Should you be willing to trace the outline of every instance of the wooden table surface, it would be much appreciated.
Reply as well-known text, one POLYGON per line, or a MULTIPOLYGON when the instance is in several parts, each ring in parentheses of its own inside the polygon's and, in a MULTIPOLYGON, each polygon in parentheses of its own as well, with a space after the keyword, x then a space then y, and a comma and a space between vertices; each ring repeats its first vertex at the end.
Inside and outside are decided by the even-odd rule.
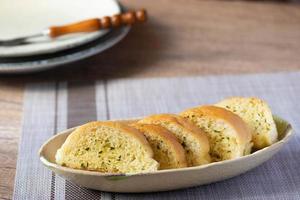
POLYGON ((118 44, 100 55, 72 64, 49 71, 26 75, 0 75, 0 199, 11 199, 12 197, 21 122, 24 84, 29 82, 38 81, 61 80, 78 80, 126 77, 183 76, 217 74, 232 74, 266 72, 293 71, 300 69, 300 5, 293 3, 270 1, 265 2, 253 1, 224 1, 172 0, 150 1, 134 0, 121 0, 129 8, 147 8, 150 18, 148 23, 134 27, 128 36, 118 44))

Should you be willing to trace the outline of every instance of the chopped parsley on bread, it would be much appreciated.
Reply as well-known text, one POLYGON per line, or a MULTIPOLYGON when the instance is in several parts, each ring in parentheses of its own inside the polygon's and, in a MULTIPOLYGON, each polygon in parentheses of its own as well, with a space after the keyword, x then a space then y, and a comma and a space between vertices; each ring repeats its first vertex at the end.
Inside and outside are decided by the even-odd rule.
POLYGON ((143 134, 137 130, 131 127, 121 123, 105 121, 107 122, 91 122, 79 127, 69 135, 62 147, 57 151, 56 158, 56 162, 61 165, 77 169, 91 170, 95 171, 113 173, 126 173, 149 172, 156 171, 159 167, 159 163, 153 159, 153 150, 143 134))
POLYGON ((56 151, 56 163, 70 168, 103 172, 104 173, 129 173, 152 172, 159 170, 171 169, 204 165, 209 163, 238 158, 250 154, 253 149, 257 150, 270 145, 277 141, 278 134, 274 120, 270 109, 266 102, 258 98, 233 97, 224 100, 214 105, 200 106, 188 109, 178 114, 156 114, 141 119, 135 120, 103 121, 91 122, 78 127, 69 135, 63 145, 56 151))
POLYGON ((207 136, 199 129, 191 123, 182 117, 172 114, 159 114, 155 115, 151 115, 137 122, 139 123, 146 124, 154 124, 159 125, 165 128, 171 132, 178 140, 181 144, 185 150, 188 166, 196 166, 206 164, 211 162, 210 157, 208 153, 209 151, 209 145, 207 136))
POLYGON ((180 115, 195 124, 199 128, 206 133, 209 139, 210 150, 210 154, 214 162, 215 161, 219 161, 232 159, 237 158, 250 153, 252 144, 251 141, 251 134, 245 122, 237 115, 225 109, 219 107, 213 106, 201 106, 192 108, 182 112, 180 115))
POLYGON ((165 169, 180 168, 187 167, 187 163, 184 150, 180 143, 177 140, 175 136, 166 129, 160 126, 156 125, 148 124, 135 123, 129 125, 132 126, 137 129, 144 134, 151 146, 154 152, 154 159, 159 162, 160 166, 159 168, 160 170, 165 169))
POLYGON ((223 100, 215 105, 219 106, 231 111, 239 116, 246 122, 249 127, 252 134, 252 138, 253 144, 254 149, 260 149, 270 145, 277 141, 278 134, 271 110, 266 102, 258 98, 252 97, 248 98, 242 97, 234 97, 223 100))

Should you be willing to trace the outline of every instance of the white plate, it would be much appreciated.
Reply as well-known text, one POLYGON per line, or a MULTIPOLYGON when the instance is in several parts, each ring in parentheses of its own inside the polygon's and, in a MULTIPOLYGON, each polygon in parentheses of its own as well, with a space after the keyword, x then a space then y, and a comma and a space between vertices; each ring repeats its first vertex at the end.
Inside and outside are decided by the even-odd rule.
POLYGON ((125 37, 129 31, 131 27, 123 27, 111 31, 105 35, 89 43, 70 49, 58 52, 51 54, 28 57, 8 58, 0 58, 0 73, 12 74, 13 73, 26 73, 39 71, 48 69, 59 66, 65 64, 77 61, 91 56, 101 52, 111 47, 117 43, 125 37))
MULTIPOLYGON (((91 18, 109 16, 121 12, 121 9, 118 3, 114 0, 33 0, 0 0, 0 40, 8 39, 40 33, 48 27, 55 25, 62 25, 72 23, 91 18)), ((50 39, 44 38, 42 42, 31 44, 8 47, 0 46, 0 57, 7 57, 26 56, 49 53, 56 52, 64 49, 68 49, 91 41, 96 38, 104 35, 108 31, 96 31, 98 32, 88 33, 67 35, 51 41, 50 39)))
POLYGON ((283 147, 290 139, 292 135, 292 129, 290 124, 278 117, 274 116, 275 121, 278 129, 279 137, 279 141, 270 146, 243 157, 236 159, 218 162, 213 163, 196 167, 193 167, 177 169, 163 170, 151 173, 125 174, 107 174, 93 171, 79 170, 63 167, 55 163, 55 154, 57 150, 63 144, 67 137, 75 128, 70 129, 56 135, 49 139, 40 149, 40 160, 45 166, 57 174, 74 183, 88 188, 105 191, 118 192, 145 192, 164 191, 177 189, 201 185, 223 180, 243 173, 251 169, 256 167, 269 159, 283 147))

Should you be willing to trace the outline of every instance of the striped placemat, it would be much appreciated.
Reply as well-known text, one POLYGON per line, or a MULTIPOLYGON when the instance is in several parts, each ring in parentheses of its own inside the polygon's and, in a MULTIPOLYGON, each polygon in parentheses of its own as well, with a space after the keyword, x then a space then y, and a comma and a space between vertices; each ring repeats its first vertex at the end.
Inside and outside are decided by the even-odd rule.
POLYGON ((262 74, 235 76, 220 76, 172 78, 138 79, 118 79, 103 81, 79 82, 56 82, 27 84, 25 93, 23 122, 17 166, 14 195, 14 199, 28 199, 32 200, 51 199, 105 199, 119 200, 136 199, 279 199, 300 199, 300 136, 297 132, 300 127, 299 123, 300 117, 300 72, 294 73, 262 74), (62 179, 44 167, 39 161, 37 153, 41 144, 54 134, 69 127, 79 125, 92 120, 100 120, 130 118, 156 113, 167 112, 179 112, 185 108, 203 104, 211 104, 229 96, 258 96, 268 101, 275 113, 291 122, 297 134, 288 145, 270 160, 255 169, 237 177, 213 184, 175 191, 143 194, 125 194, 109 193, 85 189, 62 179))

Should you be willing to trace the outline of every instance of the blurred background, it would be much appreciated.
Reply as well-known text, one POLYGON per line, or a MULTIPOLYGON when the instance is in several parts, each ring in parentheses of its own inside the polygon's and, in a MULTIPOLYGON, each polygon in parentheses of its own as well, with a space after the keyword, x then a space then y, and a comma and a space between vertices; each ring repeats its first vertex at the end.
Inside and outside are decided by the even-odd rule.
MULTIPOLYGON (((75 61, 64 65, 63 60, 70 57, 62 57, 72 51, 63 51, 56 55, 62 56, 61 63, 41 71, 23 72, 19 67, 16 73, 12 70, 14 66, 34 67, 29 63, 39 64, 51 57, 53 52, 31 57, 23 56, 6 56, 11 50, 0 47, 0 89, 0 164, 0 199, 10 199, 12 195, 23 102, 23 93, 25 84, 35 82, 55 81, 102 80, 121 78, 164 77, 183 76, 264 73, 288 71, 300 70, 300 4, 297 0, 255 1, 176 0, 148 1, 144 0, 121 0, 122 9, 133 10, 145 9, 148 14, 148 21, 144 23, 134 24, 127 34, 125 29, 114 28, 116 36, 111 36, 112 42, 103 51, 79 60, 82 52, 78 50, 73 56, 75 61)), ((28 6, 27 13, 19 13, 17 9, 7 10, 14 3, 22 3, 14 0, 10 2, 3 0, 0 15, 0 25, 11 26, 13 30, 17 30, 11 36, 18 36, 19 31, 24 31, 16 25, 23 22, 21 18, 14 20, 14 16, 23 14, 28 21, 26 27, 30 27, 30 21, 38 21, 39 15, 47 15, 47 12, 37 12, 33 4, 28 6), (28 15, 33 12, 38 13, 38 15, 28 15)), ((67 1, 61 0, 59 4, 51 5, 51 10, 57 6, 66 12, 55 12, 56 20, 60 20, 59 16, 77 16, 75 12, 80 12, 83 17, 85 13, 90 14, 97 9, 88 9, 94 5, 86 5, 88 1, 78 0, 73 5, 67 1), (81 4, 85 4, 84 9, 79 9, 81 4)), ((101 17, 109 10, 116 12, 111 6, 110 1, 104 1, 107 7, 103 7, 101 17)), ((101 48, 109 38, 105 37, 96 47, 101 48)), ((84 48, 93 51, 94 43, 84 48)), ((0 28, 0 37, 1 31, 10 37, 9 33, 0 28)), ((31 47, 22 51, 33 51, 31 47)), ((96 4, 101 6, 101 0, 96 4)), ((30 0, 31 4, 34 0, 30 0)))

